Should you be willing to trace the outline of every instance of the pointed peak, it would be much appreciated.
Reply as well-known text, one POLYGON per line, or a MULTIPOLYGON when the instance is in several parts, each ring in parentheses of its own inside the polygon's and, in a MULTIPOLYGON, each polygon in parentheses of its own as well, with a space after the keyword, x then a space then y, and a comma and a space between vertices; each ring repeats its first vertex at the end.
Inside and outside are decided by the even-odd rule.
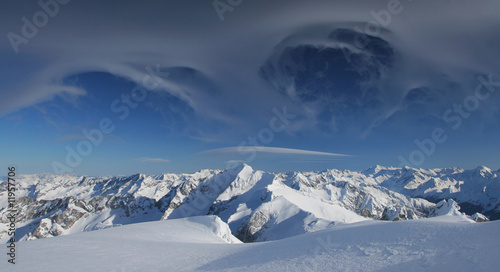
POLYGON ((254 169, 249 165, 245 163, 242 163, 241 166, 241 171, 245 170, 249 171, 253 171, 254 169))
POLYGON ((383 168, 382 166, 377 164, 378 165, 373 166, 367 169, 379 170, 383 168))
POLYGON ((487 178, 485 177, 490 177, 493 173, 493 171, 489 168, 481 165, 477 167, 469 171, 472 171, 470 172, 472 176, 479 176, 477 175, 487 178))
POLYGON ((485 166, 481 165, 477 167, 473 170, 476 170, 481 172, 485 171, 483 172, 491 172, 493 171, 489 168, 485 166))
MULTIPOLYGON (((375 165, 375 166, 369 168, 361 172, 364 173, 366 175, 374 175, 379 173, 382 171, 387 171, 385 170, 391 171, 398 170, 401 168, 392 167, 388 167, 379 165, 375 165)), ((382 173, 387 173, 385 172, 384 172, 382 173)))
POLYGON ((404 166, 400 169, 407 171, 413 169, 410 167, 405 165, 406 166, 404 166))
POLYGON ((129 178, 139 180, 139 179, 143 179, 147 176, 146 175, 141 173, 137 173, 135 174, 134 174, 130 176, 129 177, 129 178))
POLYGON ((383 169, 383 167, 379 165, 375 165, 375 166, 370 167, 362 171, 362 173, 367 174, 374 174, 378 172, 383 169))
POLYGON ((234 161, 230 163, 229 162, 226 168, 226 171, 229 173, 239 174, 241 172, 246 170, 247 171, 254 171, 252 167, 246 163, 244 162, 236 162, 234 161))
POLYGON ((413 173, 418 172, 420 170, 424 170, 421 168, 414 168, 409 166, 405 166, 401 168, 403 171, 413 173))
POLYGON ((455 200, 451 199, 445 200, 447 199, 442 199, 444 200, 439 201, 436 205, 431 211, 429 215, 429 217, 441 216, 446 215, 453 215, 451 216, 464 215, 460 211, 461 208, 455 200))

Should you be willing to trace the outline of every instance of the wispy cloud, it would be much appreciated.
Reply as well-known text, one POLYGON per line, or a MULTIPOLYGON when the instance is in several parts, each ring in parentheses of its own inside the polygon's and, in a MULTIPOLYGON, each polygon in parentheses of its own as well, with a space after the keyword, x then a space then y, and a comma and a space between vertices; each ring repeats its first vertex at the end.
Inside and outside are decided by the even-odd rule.
POLYGON ((325 159, 307 160, 293 160, 281 161, 277 163, 279 164, 298 163, 319 163, 332 162, 336 162, 343 159, 338 158, 336 159, 325 159))
POLYGON ((244 160, 229 160, 224 162, 227 164, 234 164, 245 163, 248 161, 244 160))
POLYGON ((243 153, 252 152, 269 153, 276 154, 299 155, 312 155, 327 156, 344 157, 348 157, 352 155, 334 153, 315 151, 298 149, 286 148, 275 147, 255 146, 242 146, 238 147, 230 147, 208 150, 197 153, 200 154, 217 155, 222 154, 226 154, 243 153))
POLYGON ((134 159, 136 160, 145 163, 163 163, 170 162, 169 160, 160 158, 152 158, 145 157, 141 158, 134 159))

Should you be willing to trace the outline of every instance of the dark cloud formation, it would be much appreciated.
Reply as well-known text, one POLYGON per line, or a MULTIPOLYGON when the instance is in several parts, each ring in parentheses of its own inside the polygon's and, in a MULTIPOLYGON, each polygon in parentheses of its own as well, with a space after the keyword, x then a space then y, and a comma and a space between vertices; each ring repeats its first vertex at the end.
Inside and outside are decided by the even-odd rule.
MULTIPOLYGON (((345 107, 352 109, 383 100, 394 105, 411 90, 425 87, 440 74, 446 74, 452 82, 463 85, 463 79, 478 73, 497 73, 498 62, 493 61, 499 41, 492 30, 499 24, 493 12, 499 5, 493 1, 485 1, 480 4, 463 1, 421 1, 417 3, 401 1, 398 14, 390 14, 390 20, 381 15, 391 1, 372 1, 365 3, 317 1, 313 3, 290 1, 286 3, 259 1, 245 2, 232 11, 224 14, 225 20, 220 22, 212 4, 198 1, 158 1, 126 2, 71 1, 65 5, 60 5, 58 13, 27 43, 19 46, 20 53, 15 54, 8 39, 2 39, 1 49, 2 59, 12 60, 2 64, 2 70, 14 75, 3 80, 3 92, 7 95, 2 108, 4 113, 48 99, 58 93, 64 92, 75 95, 84 95, 84 91, 61 85, 61 79, 70 74, 89 71, 104 71, 139 82, 146 73, 144 66, 159 64, 165 67, 181 67, 203 76, 208 85, 217 86, 222 96, 244 104, 233 107, 251 113, 252 109, 244 106, 245 101, 258 101, 269 92, 260 83, 257 71, 262 67, 268 78, 274 76, 273 83, 277 88, 304 101, 322 100, 325 95, 334 100, 350 100, 345 107), (399 89, 400 96, 389 101, 380 93, 390 92, 387 88, 399 89), (368 39, 366 47, 356 45, 354 41, 359 33, 368 39), (277 81, 290 81, 294 76, 295 93, 290 93, 290 83, 277 81), (403 60, 395 64, 395 51, 399 51, 403 60), (8 99, 14 93, 22 93, 22 99, 8 99), (237 99, 234 94, 248 96, 244 99, 237 99), (284 71, 286 65, 293 65, 292 70, 284 71), (390 73, 386 70, 396 70, 404 74, 390 73), (367 35, 373 32, 379 36, 367 35), (268 71, 274 66, 275 72, 268 71)), ((165 89, 189 103, 195 111, 229 122, 226 112, 218 105, 209 105, 203 94, 205 88, 188 87, 165 80, 165 89)), ((41 8, 34 2, 9 3, 2 15, 2 31, 5 37, 10 31, 21 35, 22 17, 30 19, 41 8)))
POLYGON ((337 130, 346 126, 345 122, 359 124, 360 118, 364 119, 374 110, 380 110, 383 103, 380 99, 383 95, 377 87, 382 77, 386 76, 395 66, 397 55, 394 48, 384 39, 356 31, 355 28, 333 28, 330 33, 320 33, 328 29, 324 26, 304 30, 302 35, 298 34, 288 37, 276 46, 273 54, 260 70, 262 77, 269 81, 273 86, 284 94, 307 105, 313 104, 317 111, 318 117, 329 123, 335 122, 337 130), (313 37, 311 33, 319 33, 313 37))

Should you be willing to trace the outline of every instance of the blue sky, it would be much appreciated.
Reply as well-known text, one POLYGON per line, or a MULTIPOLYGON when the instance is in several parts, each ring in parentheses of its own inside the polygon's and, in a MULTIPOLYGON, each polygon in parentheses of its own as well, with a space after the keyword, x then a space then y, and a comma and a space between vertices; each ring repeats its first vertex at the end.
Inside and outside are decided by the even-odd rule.
POLYGON ((302 1, 290 1, 287 5, 266 1, 244 1, 228 9, 201 1, 106 1, 71 1, 67 3, 45 0, 2 4, 0 31, 3 35, 0 45, 0 92, 1 166, 15 165, 24 173, 72 173, 80 175, 127 175, 135 173, 193 172, 205 168, 223 169, 244 161, 257 169, 276 171, 340 169, 362 170, 375 165, 424 167, 457 167, 472 168, 482 164, 494 169, 499 169, 500 103, 500 38, 496 35, 500 20, 494 11, 500 7, 495 1, 485 1, 480 4, 463 1, 424 1, 414 2, 374 1, 366 3, 347 1, 306 3, 302 1), (35 26, 36 32, 25 24, 35 26))

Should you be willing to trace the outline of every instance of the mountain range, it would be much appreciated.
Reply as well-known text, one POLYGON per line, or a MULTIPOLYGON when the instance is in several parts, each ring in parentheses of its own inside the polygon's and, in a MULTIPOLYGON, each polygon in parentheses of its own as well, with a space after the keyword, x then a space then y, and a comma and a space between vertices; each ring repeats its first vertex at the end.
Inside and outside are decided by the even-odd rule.
MULTIPOLYGON (((228 225, 232 235, 244 242, 252 242, 276 240, 350 223, 372 220, 387 220, 391 221, 423 218, 446 214, 468 214, 474 222, 500 219, 500 173, 483 166, 470 170, 455 168, 433 169, 400 168, 376 166, 363 171, 331 170, 316 172, 296 172, 272 173, 255 170, 249 165, 243 164, 234 168, 223 170, 203 170, 190 174, 164 174, 155 176, 140 174, 124 177, 96 177, 44 174, 19 176, 16 180, 16 200, 15 204, 17 228, 16 235, 18 240, 30 240, 108 228, 135 223, 209 215, 215 215, 228 225)), ((6 181, 0 185, 0 242, 7 242, 7 193, 6 181)))

